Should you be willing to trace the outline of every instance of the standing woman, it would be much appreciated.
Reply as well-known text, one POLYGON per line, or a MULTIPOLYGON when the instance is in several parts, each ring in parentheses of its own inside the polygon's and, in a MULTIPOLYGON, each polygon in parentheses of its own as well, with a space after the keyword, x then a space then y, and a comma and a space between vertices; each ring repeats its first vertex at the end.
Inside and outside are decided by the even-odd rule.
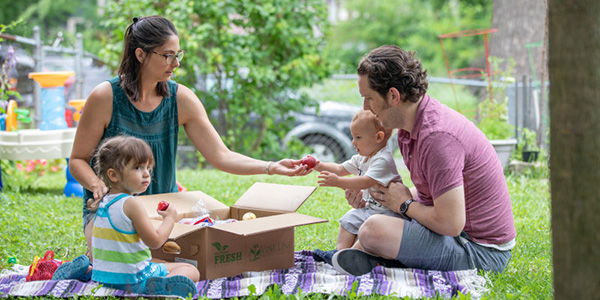
MULTIPOLYGON (((75 179, 84 187, 83 208, 83 225, 88 247, 88 257, 91 240, 91 231, 95 205, 109 190, 93 171, 93 156, 100 142, 106 138, 121 135, 129 135, 145 140, 150 146, 156 161, 152 181, 145 194, 177 192, 176 177, 176 159, 178 132, 180 124, 196 148, 210 164, 222 171, 240 175, 260 174, 301 175, 308 173, 298 160, 285 159, 277 162, 269 162, 253 159, 228 149, 212 125, 200 100, 189 88, 171 80, 174 70, 179 66, 184 55, 184 50, 180 49, 178 33, 171 21, 159 16, 149 16, 134 19, 125 32, 123 53, 117 77, 99 84, 91 93, 88 98, 78 126, 69 163, 70 170, 75 179)), ((80 259, 78 265, 73 263, 62 272, 57 272, 64 277, 72 277, 71 269, 75 270, 86 264, 85 259, 80 259)))

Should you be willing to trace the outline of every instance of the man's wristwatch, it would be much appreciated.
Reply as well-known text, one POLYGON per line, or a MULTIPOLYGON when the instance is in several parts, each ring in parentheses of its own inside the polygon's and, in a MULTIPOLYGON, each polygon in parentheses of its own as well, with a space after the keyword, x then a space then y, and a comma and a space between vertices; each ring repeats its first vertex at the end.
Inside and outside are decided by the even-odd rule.
POLYGON ((408 211, 409 206, 413 201, 414 203, 414 199, 409 199, 401 204, 399 209, 399 213, 402 218, 406 220, 412 220, 411 218, 406 215, 407 209, 408 211))

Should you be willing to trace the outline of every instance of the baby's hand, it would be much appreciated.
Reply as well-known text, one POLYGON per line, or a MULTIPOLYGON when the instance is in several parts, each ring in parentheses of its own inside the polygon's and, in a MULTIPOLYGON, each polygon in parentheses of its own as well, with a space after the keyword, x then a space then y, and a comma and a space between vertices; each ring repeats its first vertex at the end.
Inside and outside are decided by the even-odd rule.
POLYGON ((334 187, 337 186, 339 177, 335 174, 327 171, 322 171, 318 176, 321 180, 318 181, 319 185, 322 186, 330 186, 334 187))

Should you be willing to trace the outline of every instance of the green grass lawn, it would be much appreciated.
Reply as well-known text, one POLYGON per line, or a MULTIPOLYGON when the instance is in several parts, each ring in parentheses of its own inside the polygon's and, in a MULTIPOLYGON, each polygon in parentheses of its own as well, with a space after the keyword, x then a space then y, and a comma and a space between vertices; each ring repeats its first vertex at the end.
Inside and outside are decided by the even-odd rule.
MULTIPOLYGON (((35 255, 42 256, 46 250, 54 250, 55 258, 70 260, 83 253, 86 247, 81 227, 81 198, 65 197, 62 193, 66 181, 64 170, 51 174, 46 174, 34 181, 25 179, 22 174, 4 175, 5 190, 0 193, 0 269, 9 269, 8 258, 15 257, 21 265, 30 265, 35 255)), ((530 172, 524 175, 506 175, 511 195, 517 232, 517 245, 513 252, 513 259, 503 274, 483 273, 488 280, 486 285, 490 290, 484 299, 549 299, 553 297, 552 280, 549 183, 546 168, 541 172, 530 172)), ((337 220, 349 209, 341 189, 319 187, 297 212, 327 219, 327 223, 303 226, 296 229, 296 250, 331 249, 335 247, 339 224, 337 220)), ((290 177, 259 175, 251 176, 237 176, 214 170, 186 170, 178 171, 178 180, 190 190, 201 190, 228 205, 233 205, 238 197, 256 181, 298 185, 316 186, 316 173, 303 177, 290 177)), ((312 295, 311 298, 329 299, 328 295, 312 295)), ((400 173, 408 183, 408 175, 405 171, 400 173)))

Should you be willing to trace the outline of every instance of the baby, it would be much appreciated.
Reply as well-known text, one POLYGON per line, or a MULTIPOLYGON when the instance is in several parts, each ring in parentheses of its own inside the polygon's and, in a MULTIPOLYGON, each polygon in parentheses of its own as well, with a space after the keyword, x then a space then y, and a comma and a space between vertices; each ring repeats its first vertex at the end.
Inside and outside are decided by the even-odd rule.
POLYGON ((358 153, 343 164, 318 162, 313 169, 320 172, 318 184, 322 186, 330 186, 345 189, 363 189, 363 199, 366 203, 366 207, 350 210, 340 220, 340 230, 337 243, 337 250, 349 248, 355 243, 359 227, 372 215, 379 214, 396 215, 393 211, 384 206, 371 196, 371 192, 380 192, 373 187, 378 183, 385 186, 394 181, 401 181, 391 151, 385 146, 393 130, 384 128, 381 123, 371 111, 359 110, 353 118, 350 127, 353 138, 352 142, 358 153), (357 176, 343 177, 351 174, 357 176))

